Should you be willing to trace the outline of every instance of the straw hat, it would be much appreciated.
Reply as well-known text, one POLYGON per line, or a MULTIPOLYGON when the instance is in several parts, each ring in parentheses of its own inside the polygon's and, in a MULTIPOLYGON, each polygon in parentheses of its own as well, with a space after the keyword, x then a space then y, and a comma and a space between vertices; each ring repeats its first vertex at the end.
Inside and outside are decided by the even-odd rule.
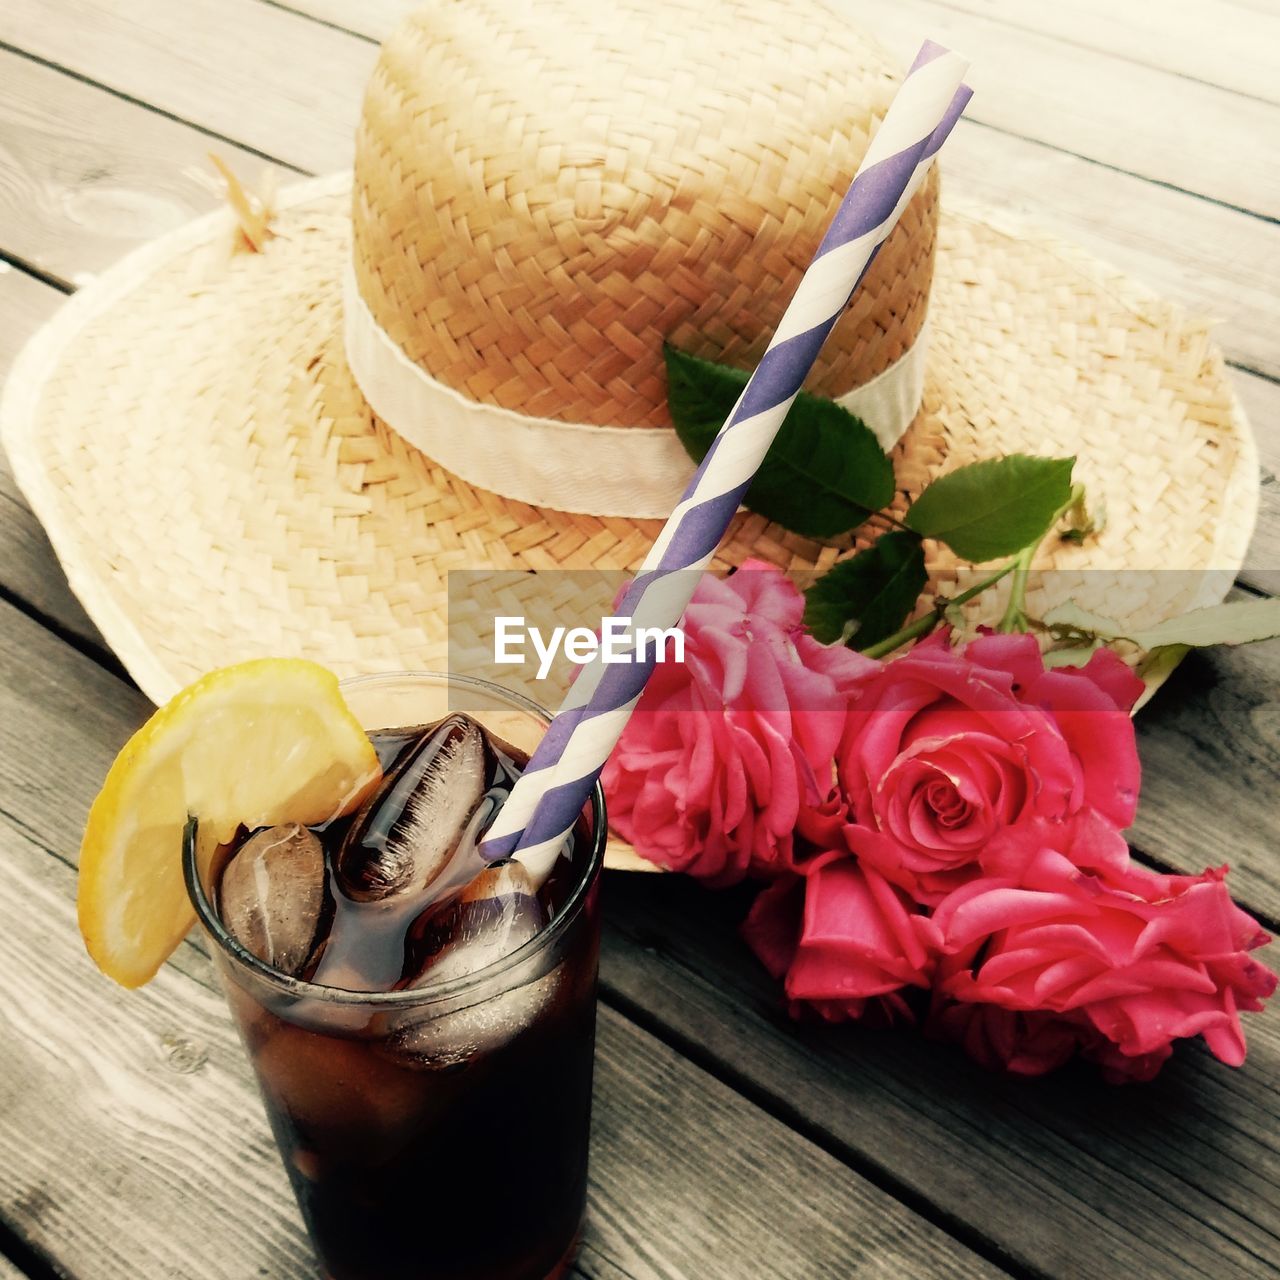
MULTIPOLYGON (((142 688, 160 701, 206 668, 260 653, 313 655, 345 674, 445 662, 445 577, 451 569, 634 568, 690 470, 665 413, 661 342, 747 368, 757 359, 892 95, 897 71, 878 48, 818 4, 793 0, 538 0, 432 1, 387 41, 366 97, 354 172, 284 191, 270 208, 210 215, 138 251, 73 298, 16 363, 3 404, 3 436, 21 487, 46 526, 74 591, 142 688)), ((1167 613, 1221 594, 1245 554, 1257 496, 1254 446, 1205 325, 1073 249, 977 210, 938 209, 937 172, 912 203, 820 358, 810 388, 852 404, 895 448, 899 488, 915 493, 939 470, 1009 451, 1079 455, 1078 473, 1107 514, 1106 528, 1086 545, 1051 547, 1044 562, 1064 571, 1043 587, 1111 613, 1167 613), (1173 566, 1195 572, 1100 599, 1077 570, 1173 566)), ((752 555, 791 569, 828 567, 854 543, 818 544, 741 512, 719 556, 726 566, 752 555)), ((931 568, 941 590, 960 567, 940 551, 931 568)))

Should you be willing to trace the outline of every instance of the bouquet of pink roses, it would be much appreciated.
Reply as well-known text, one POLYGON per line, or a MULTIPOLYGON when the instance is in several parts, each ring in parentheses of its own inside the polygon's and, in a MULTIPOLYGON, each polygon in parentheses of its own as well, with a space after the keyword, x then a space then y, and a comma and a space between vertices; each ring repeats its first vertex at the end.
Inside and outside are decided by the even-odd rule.
POLYGON ((1269 938, 1228 896, 1225 867, 1194 875, 1161 874, 1134 863, 1122 833, 1136 812, 1141 773, 1130 712, 1144 684, 1111 648, 1097 647, 1083 665, 1049 666, 1034 636, 985 632, 959 643, 946 627, 878 659, 817 640, 804 626, 805 598, 779 570, 752 561, 728 579, 705 578, 684 617, 685 662, 660 663, 603 776, 614 827, 651 861, 720 886, 753 876, 765 882, 742 928, 749 946, 784 987, 794 1015, 809 1011, 828 1019, 922 1020, 928 1031, 959 1041, 977 1060, 1024 1074, 1042 1074, 1080 1053, 1114 1079, 1149 1079, 1169 1056, 1174 1039, 1201 1035, 1220 1060, 1238 1066, 1246 1054, 1239 1013, 1260 1010, 1277 977, 1251 954, 1269 938))

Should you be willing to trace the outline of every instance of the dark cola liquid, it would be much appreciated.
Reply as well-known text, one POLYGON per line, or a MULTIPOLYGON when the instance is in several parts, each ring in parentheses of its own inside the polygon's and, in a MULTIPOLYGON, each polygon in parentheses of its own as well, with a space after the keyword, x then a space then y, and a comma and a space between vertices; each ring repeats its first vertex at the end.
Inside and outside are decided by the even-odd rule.
MULTIPOLYGON (((584 905, 556 938, 531 982, 447 1018, 414 1021, 414 1015, 369 1014, 368 1006, 323 1006, 317 1000, 283 1000, 277 992, 231 973, 227 985, 262 1091, 268 1115, 324 1272, 332 1280, 539 1280, 559 1274, 576 1243, 585 1203, 594 1034, 598 925, 593 885, 584 905)), ((425 910, 399 898, 391 905, 355 901, 335 870, 352 818, 316 830, 324 846, 327 877, 322 931, 303 975, 312 981, 364 991, 399 989, 414 983, 449 933, 449 907, 425 910)), ((584 874, 592 839, 583 822, 573 838, 572 849, 537 895, 548 920, 554 920, 584 874)), ((487 799, 499 802, 525 762, 520 754, 487 738, 487 799)), ((389 777, 420 738, 417 730, 371 733, 389 777)))

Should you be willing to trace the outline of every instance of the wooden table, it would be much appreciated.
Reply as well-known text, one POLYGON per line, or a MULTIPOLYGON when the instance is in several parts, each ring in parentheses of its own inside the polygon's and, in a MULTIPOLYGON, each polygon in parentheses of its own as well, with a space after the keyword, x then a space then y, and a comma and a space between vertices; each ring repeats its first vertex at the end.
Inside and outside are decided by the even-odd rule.
MULTIPOLYGON (((1083 1072, 1025 1084, 982 1073, 954 1051, 912 1036, 795 1025, 734 931, 744 903, 667 877, 609 878, 589 1232, 576 1274, 613 1280, 978 1276, 1221 1277, 1280 1274, 1280 1015, 1251 1019, 1249 1063, 1232 1072, 1188 1044, 1152 1086, 1112 1090, 1083 1072)), ((0 471, 0 1072, 0 1255, 0 1275, 85 1280, 292 1280, 313 1274, 307 1245, 229 1021, 201 953, 189 944, 146 992, 127 996, 91 970, 74 929, 74 863, 86 807, 116 750, 149 710, 79 607, 6 469, 0 471)), ((928 34, 971 53, 978 96, 945 154, 948 190, 1017 209, 1214 317, 1264 457, 1263 515, 1241 591, 1275 589, 1280 553, 1280 6, 1273 0, 951 0, 849 5, 900 55, 928 34)), ((130 247, 209 207, 213 199, 189 174, 214 149, 246 177, 330 171, 349 164, 361 92, 382 35, 409 0, 2 0, 0 37, 0 368, 67 294, 130 247)), ((1133 840, 1149 862, 1190 871, 1230 860, 1237 895, 1274 930, 1280 911, 1275 782, 1280 750, 1280 650, 1274 645, 1190 659, 1140 721, 1146 795, 1133 840)))

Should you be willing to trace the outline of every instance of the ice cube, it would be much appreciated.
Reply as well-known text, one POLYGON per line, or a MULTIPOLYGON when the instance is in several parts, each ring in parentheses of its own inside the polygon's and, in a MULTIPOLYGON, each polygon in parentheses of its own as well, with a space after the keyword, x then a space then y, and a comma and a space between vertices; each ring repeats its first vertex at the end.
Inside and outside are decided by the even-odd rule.
MULTIPOLYGON (((415 989, 459 980, 501 960, 538 935, 547 920, 526 869, 519 862, 503 862, 479 874, 458 899, 433 918, 429 926, 436 948, 424 971, 410 986, 415 989)), ((437 1068, 462 1062, 475 1053, 496 1047, 530 1024, 555 993, 560 970, 544 971, 536 957, 518 973, 497 980, 511 985, 498 993, 482 991, 444 1001, 444 1011, 429 1007, 400 1014, 388 1043, 394 1054, 437 1068)))
POLYGON ((468 717, 454 714, 429 731, 386 778, 357 814, 336 859, 337 879, 344 893, 356 901, 369 902, 424 890, 440 877, 467 833, 469 821, 481 803, 487 786, 488 758, 482 729, 468 717))
POLYGON ((241 845, 222 875, 219 896, 221 918, 228 931, 256 957, 293 977, 304 971, 320 939, 325 913, 325 858, 320 840, 308 828, 294 822, 260 831, 241 845))
POLYGON ((477 875, 456 901, 431 921, 430 932, 442 940, 424 972, 411 986, 449 982, 467 976, 505 957, 536 935, 545 923, 545 914, 526 870, 520 863, 510 861, 494 865, 477 875))
POLYGON ((385 1042, 386 1053, 407 1065, 436 1070, 463 1064, 476 1055, 493 1051, 514 1038, 533 1023, 554 1000, 562 977, 563 966, 559 966, 495 995, 465 997, 478 1001, 469 1006, 429 1016, 402 1014, 385 1042))

